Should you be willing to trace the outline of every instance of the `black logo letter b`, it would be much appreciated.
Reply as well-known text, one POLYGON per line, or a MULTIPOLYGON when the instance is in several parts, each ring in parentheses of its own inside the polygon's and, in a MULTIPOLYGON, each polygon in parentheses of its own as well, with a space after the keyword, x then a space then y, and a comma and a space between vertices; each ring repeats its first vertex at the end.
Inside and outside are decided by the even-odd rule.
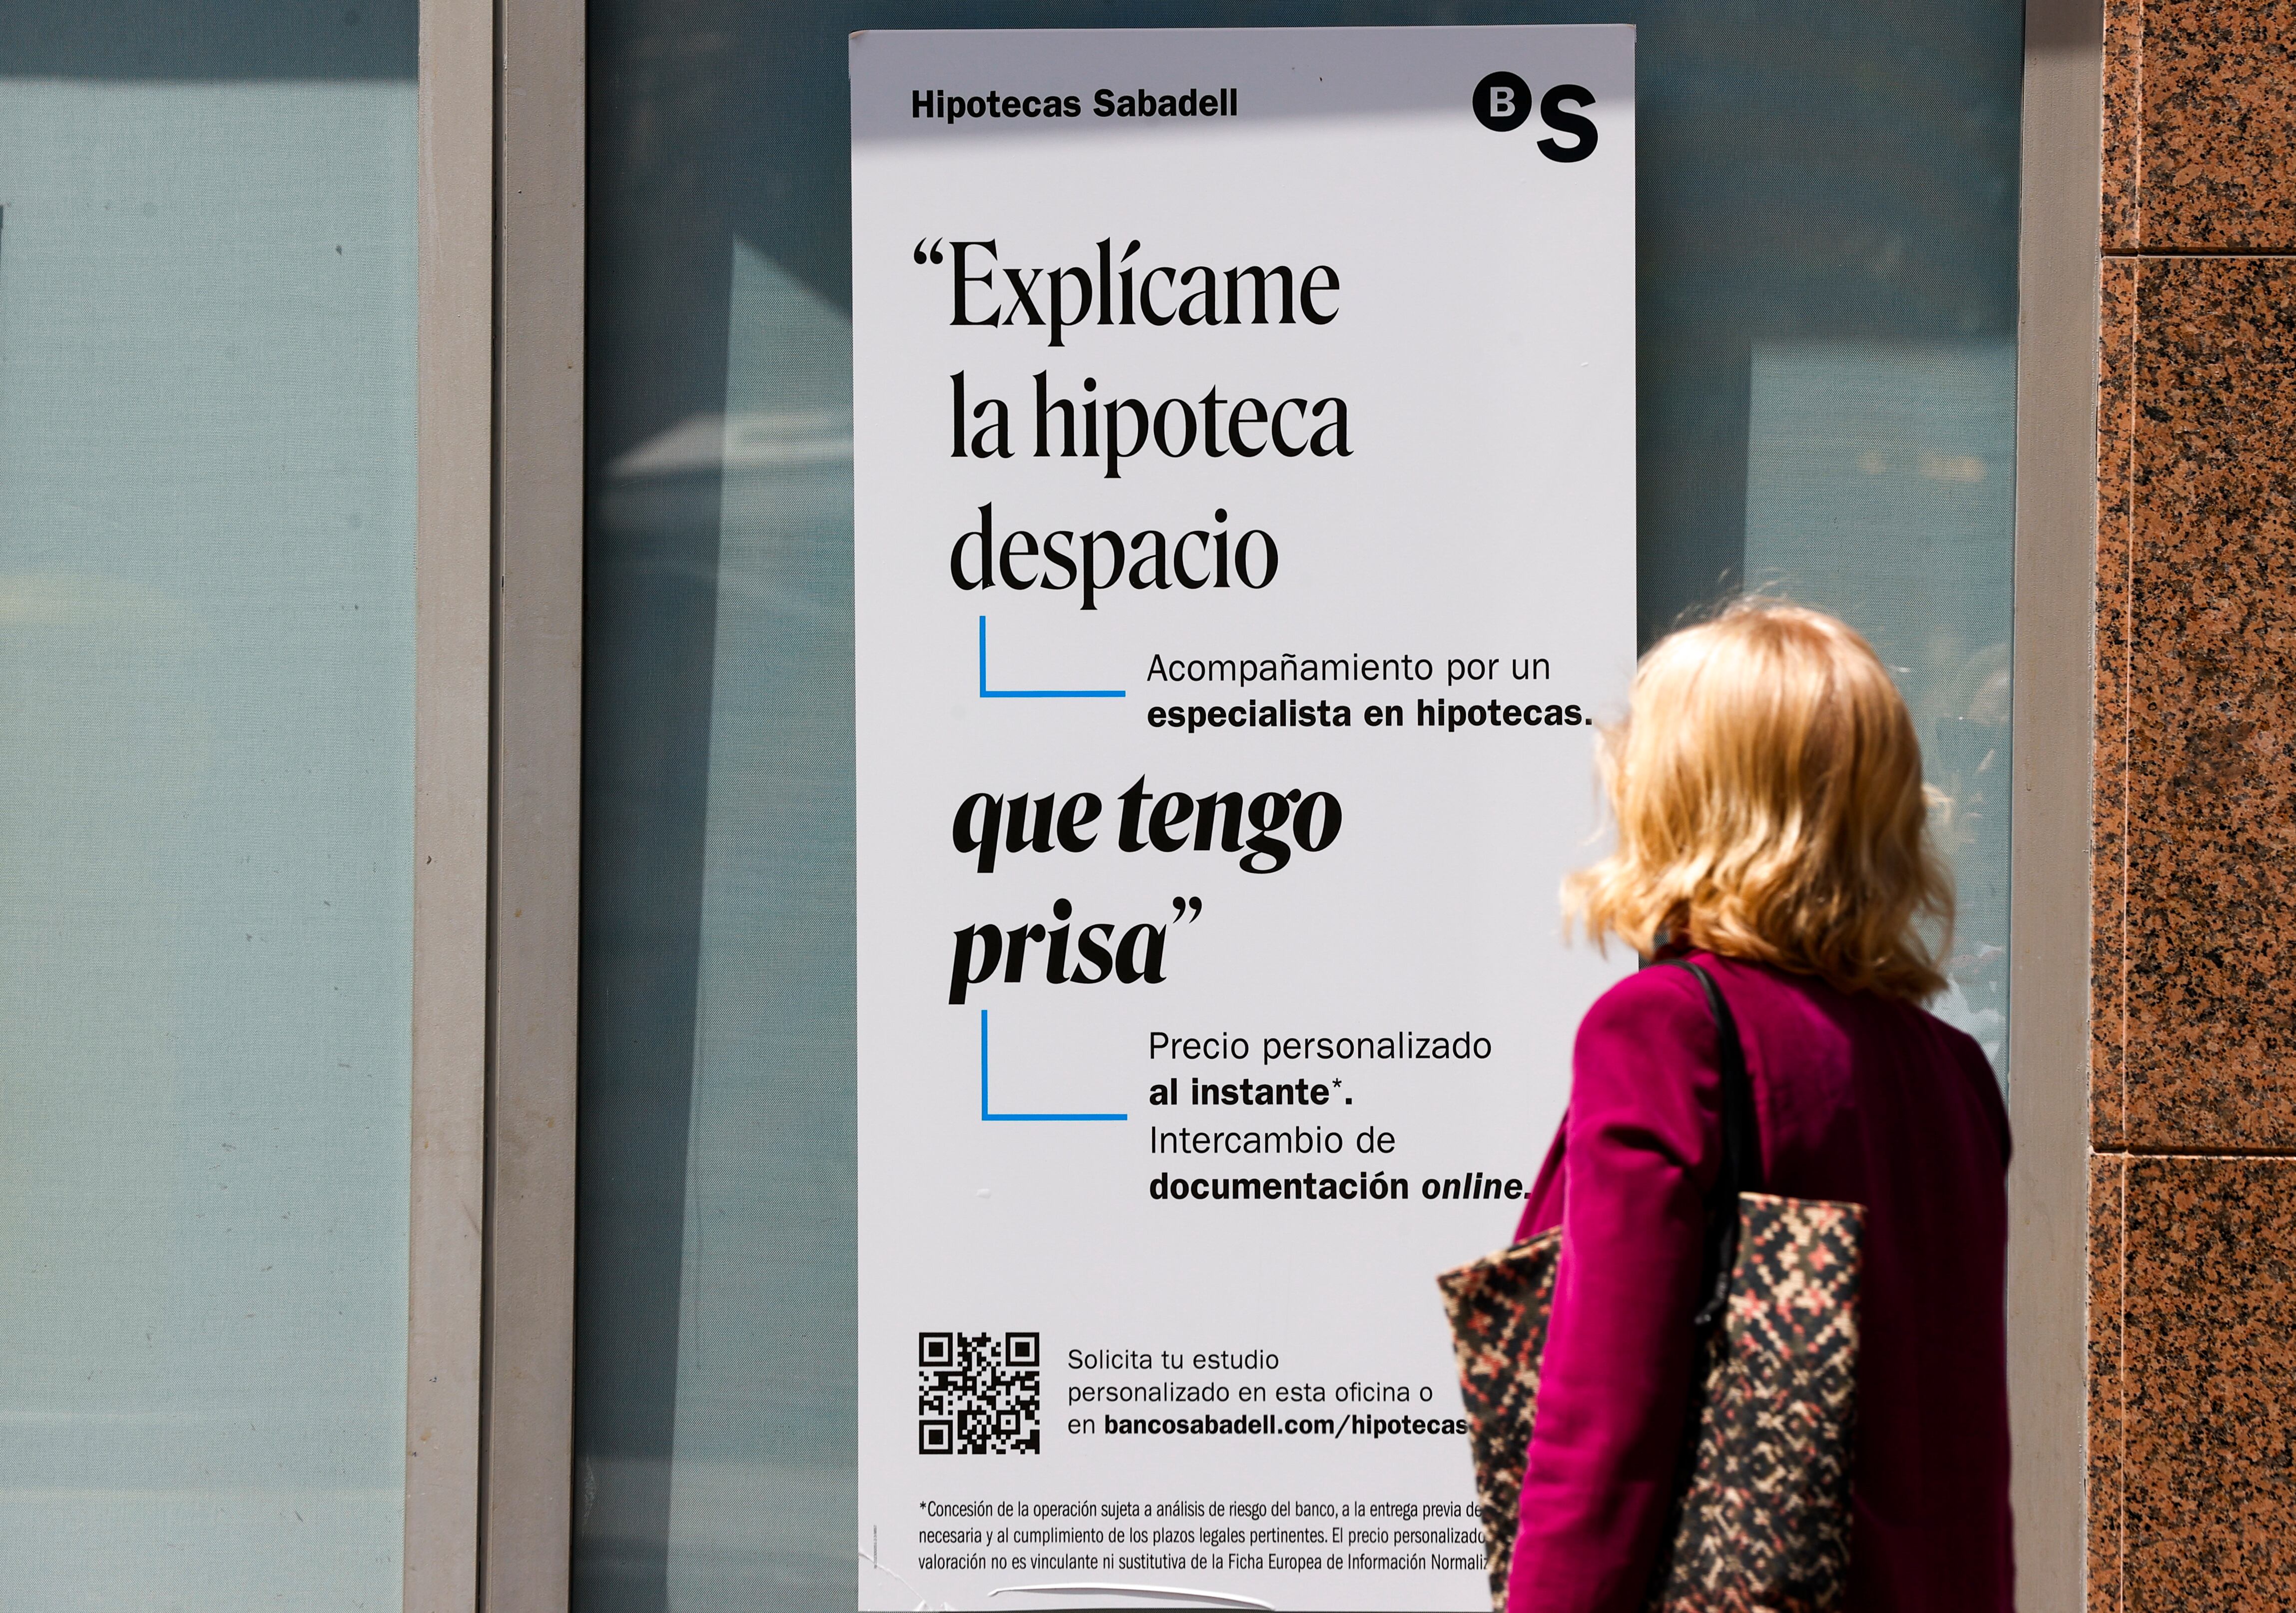
POLYGON ((1520 127, 1530 114, 1535 102, 1526 81, 1515 73, 1503 70, 1489 73, 1476 85, 1471 102, 1472 111, 1483 127, 1495 132, 1509 132, 1520 127))

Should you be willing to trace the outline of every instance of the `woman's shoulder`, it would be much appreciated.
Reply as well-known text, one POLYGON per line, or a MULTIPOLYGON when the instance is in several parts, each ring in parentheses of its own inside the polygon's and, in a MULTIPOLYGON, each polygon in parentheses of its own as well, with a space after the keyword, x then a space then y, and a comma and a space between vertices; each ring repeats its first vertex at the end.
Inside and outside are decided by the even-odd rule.
POLYGON ((1762 963, 1695 951, 1652 960, 1606 990, 1589 1011, 1589 1021, 1649 1019, 1663 1022, 1683 1018, 1695 1024, 1711 1020, 1705 988, 1693 970, 1713 980, 1735 1017, 1771 1011, 1784 1001, 1799 996, 1805 983, 1800 978, 1762 963))
MULTIPOLYGON (((1989 1061, 1975 1039, 1915 1003, 1866 994, 1843 994, 1820 979, 1746 960, 1694 954, 1686 958, 1715 981, 1740 1033, 1757 1085, 1805 1094, 1851 1091, 1860 1070, 1918 1072, 1958 1094, 1951 1104, 1996 1139, 2005 1161, 2010 1150, 2009 1117, 1989 1061)), ((1635 1108, 1709 1092, 1718 1066, 1718 1032, 1701 983, 1686 968, 1652 965, 1631 973, 1600 995, 1581 1022, 1574 1055, 1574 1109, 1607 1101, 1635 1108), (1686 1085, 1678 1077, 1685 1069, 1696 1072, 1686 1085)))
POLYGON ((1981 1045, 1972 1035, 1924 1007, 1906 1003, 1907 1017, 1944 1052, 1965 1069, 1990 1071, 1990 1063, 1981 1045))
POLYGON ((1719 1075, 1717 1030, 1698 980, 1684 969, 1646 966, 1618 981, 1595 1000, 1581 1021, 1573 1048, 1570 1126, 1574 1139, 1610 1134, 1669 1140, 1661 1150, 1686 1159, 1701 1157, 1709 1109, 1715 1104, 1719 1075))
MULTIPOLYGON (((1593 1003, 1579 1024, 1575 1050, 1576 1078, 1582 1084, 1591 1073, 1606 1070, 1625 1073, 1648 1066, 1677 1064, 1686 1057, 1694 1063, 1712 1064, 1716 1052, 1718 1032, 1701 983, 1688 970, 1660 963, 1644 965, 1611 986, 1593 1003)), ((1700 958, 1702 968, 1715 961, 1700 958)))
POLYGON ((1999 1082, 1981 1045, 1971 1036, 1915 1003, 1869 992, 1844 993, 1821 980, 1749 962, 1726 961, 1724 987, 1743 1008, 1739 1016, 1751 1044, 1759 1039, 1775 1060, 1782 1053, 1786 1062, 1838 1066, 1844 1072, 1856 1068, 1892 1069, 1958 1093, 1958 1105, 1995 1138, 2005 1160, 2010 1148, 2008 1117, 1999 1082))
MULTIPOLYGON (((1706 1023, 1710 1017, 1702 987, 1687 968, 1670 966, 1677 960, 1662 960, 1645 963, 1606 989, 1589 1008, 1584 1024, 1587 1028, 1636 1028, 1647 1030, 1677 1021, 1688 1024, 1706 1023)), ((1716 960, 1702 956, 1694 961, 1702 967, 1711 965, 1716 960)))
POLYGON ((1705 1045, 1713 1043, 1713 1016, 1703 987, 1689 969, 1666 965, 1686 962, 1714 982, 1744 1042, 1797 1047, 1814 1057, 1854 1058, 1860 1044, 1877 1041, 1901 1047, 1910 1039, 1922 1044, 1930 1060, 1967 1071, 1990 1072, 1984 1052, 1970 1036, 1915 1004, 1867 994, 1845 994, 1819 978, 1750 960, 1695 953, 1648 964, 1614 985, 1595 1002, 1584 1020, 1581 1034, 1626 1034, 1638 1040, 1687 1040, 1705 1045))
POLYGON ((2012 1150, 2009 1119, 2001 1083, 1981 1045, 1966 1032, 1918 1005, 1906 1004, 1907 1016, 1926 1035, 1939 1063, 1950 1063, 1957 1071, 1974 1106, 1982 1114, 1998 1139, 2005 1164, 2012 1150))
POLYGON ((1710 1027, 1713 1016, 1703 986, 1685 962, 1713 981, 1743 1037, 1775 1029, 1793 1029, 1823 1041, 1842 1040, 1845 1051, 1858 1037, 1872 1036, 1902 1044, 1909 1036, 1925 1044, 1938 1060, 1972 1072, 1989 1072, 1990 1065, 1980 1045, 1969 1035, 1912 1003, 1866 994, 1845 994, 1818 978, 1749 960, 1697 953, 1651 962, 1611 986, 1593 1003, 1582 1025, 1585 1030, 1629 1032, 1645 1037, 1710 1027))

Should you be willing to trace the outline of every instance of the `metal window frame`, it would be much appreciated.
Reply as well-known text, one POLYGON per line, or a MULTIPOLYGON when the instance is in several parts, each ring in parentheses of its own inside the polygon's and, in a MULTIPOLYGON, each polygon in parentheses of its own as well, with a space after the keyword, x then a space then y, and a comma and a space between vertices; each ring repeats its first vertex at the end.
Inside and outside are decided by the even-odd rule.
POLYGON ((2076 1613, 2086 1606, 2086 1399, 2087 1106, 2092 867, 2090 859, 2095 683, 2098 297, 2103 18, 2102 0, 2027 0, 2021 151, 2014 573, 2010 1096, 2013 1142, 2007 1305, 2013 1477, 2020 1606, 2030 1613, 2076 1613))
POLYGON ((563 1613, 570 1572, 576 1011, 578 955, 586 17, 582 0, 420 0, 414 907, 404 1607, 411 1613, 563 1613))
MULTIPOLYGON (((583 0, 421 0, 414 959, 405 1604, 410 1613, 563 1613, 570 1593, 582 585, 585 14, 583 0)), ((2096 276, 2103 28, 2101 0, 2027 0, 2022 127, 2014 634, 2012 1095, 2010 1382, 2021 1605, 2036 1613, 2073 1613, 2084 1604, 2087 1077, 2095 570, 2096 276)))

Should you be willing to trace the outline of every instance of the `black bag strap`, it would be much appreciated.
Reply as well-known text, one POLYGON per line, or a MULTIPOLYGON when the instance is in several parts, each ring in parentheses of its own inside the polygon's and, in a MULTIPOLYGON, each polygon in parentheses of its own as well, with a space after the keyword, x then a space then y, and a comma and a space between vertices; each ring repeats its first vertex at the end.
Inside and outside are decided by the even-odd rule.
POLYGON ((1737 1200, 1742 1192, 1759 1191, 1761 1172, 1757 1117, 1741 1038, 1732 1011, 1717 982, 1706 970, 1685 960, 1666 960, 1666 965, 1684 969, 1697 978, 1703 988, 1717 1032, 1721 1105, 1722 1163, 1714 1183, 1705 1197, 1704 1250, 1699 1293, 1705 1297, 1693 1321, 1701 1332, 1713 1325, 1724 1313, 1734 1264, 1739 1221, 1737 1200))

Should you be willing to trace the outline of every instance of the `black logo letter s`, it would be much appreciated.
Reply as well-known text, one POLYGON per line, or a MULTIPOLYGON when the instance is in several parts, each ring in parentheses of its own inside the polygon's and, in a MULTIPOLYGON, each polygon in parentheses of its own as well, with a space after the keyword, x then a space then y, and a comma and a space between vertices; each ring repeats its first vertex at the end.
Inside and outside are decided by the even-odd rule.
POLYGON ((1551 160, 1574 163, 1593 154, 1599 134, 1592 119, 1564 108, 1568 106, 1592 106, 1595 98, 1582 86, 1565 84, 1552 87, 1542 99, 1538 108, 1543 123, 1558 133, 1577 136, 1577 144, 1566 147, 1552 138, 1541 138, 1538 149, 1551 160))

